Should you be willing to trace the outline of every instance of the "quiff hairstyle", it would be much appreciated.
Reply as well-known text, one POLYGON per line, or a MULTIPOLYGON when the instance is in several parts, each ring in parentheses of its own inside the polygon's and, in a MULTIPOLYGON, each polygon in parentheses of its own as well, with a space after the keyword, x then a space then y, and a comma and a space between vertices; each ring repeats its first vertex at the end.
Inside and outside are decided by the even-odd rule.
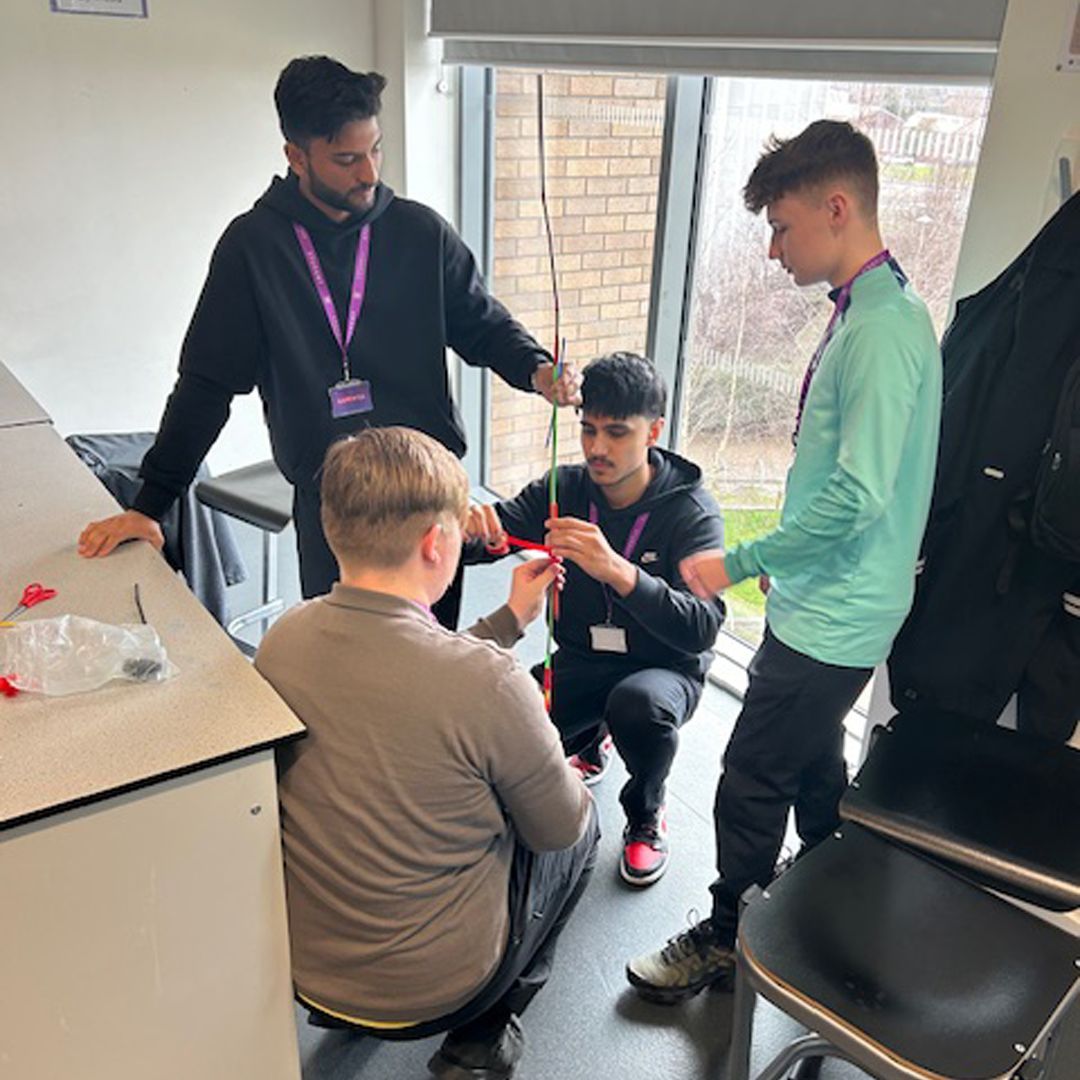
POLYGON ((864 217, 871 221, 876 220, 878 195, 878 167, 873 145, 868 137, 845 121, 819 120, 812 123, 798 135, 788 140, 771 137, 743 189, 743 197, 747 209, 754 214, 788 194, 804 194, 836 181, 847 182, 856 196, 864 217))
POLYGON ((595 359, 584 370, 581 390, 583 415, 599 416, 620 419, 641 415, 652 421, 664 415, 667 397, 666 385, 661 375, 647 358, 634 353, 620 351, 595 359))
POLYGON ((381 107, 381 94, 386 85, 386 78, 377 72, 354 72, 338 61, 325 56, 304 56, 292 60, 281 72, 273 94, 281 130, 286 140, 307 150, 312 138, 319 137, 334 142, 344 126, 351 122, 378 117, 381 107))
POLYGON ((446 448, 426 434, 402 427, 368 428, 333 444, 327 452, 321 476, 321 520, 327 540, 336 557, 349 565, 391 570, 404 564, 431 525, 453 519, 463 522, 467 512, 469 487, 465 470, 446 448))

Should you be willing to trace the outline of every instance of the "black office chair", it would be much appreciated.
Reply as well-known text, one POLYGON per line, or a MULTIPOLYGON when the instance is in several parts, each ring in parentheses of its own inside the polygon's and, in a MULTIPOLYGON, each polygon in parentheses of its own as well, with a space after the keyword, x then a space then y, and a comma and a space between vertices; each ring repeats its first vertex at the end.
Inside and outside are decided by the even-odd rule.
POLYGON ((232 618, 224 629, 247 656, 254 656, 257 647, 239 636, 243 630, 255 623, 263 623, 265 629, 271 619, 284 609, 284 601, 278 594, 278 536, 291 520, 293 489, 272 461, 265 461, 198 482, 195 488, 195 497, 199 502, 228 516, 262 529, 263 560, 260 604, 232 618))
MULTIPOLYGON (((227 619, 227 588, 247 580, 247 570, 229 523, 196 499, 193 487, 185 490, 160 520, 165 542, 163 554, 171 566, 182 573, 191 590, 218 622, 224 626, 227 619)), ((141 462, 157 437, 153 431, 132 433, 80 434, 67 436, 66 442, 122 506, 128 508, 132 506, 142 486, 141 462)), ((204 462, 199 469, 195 480, 213 484, 204 462)))
POLYGON ((839 1057, 881 1080, 1031 1080, 1049 1070, 1058 1024, 1080 993, 1080 940, 1000 892, 1053 912, 1080 907, 1080 753, 1068 747, 974 721, 926 717, 898 719, 882 732, 840 806, 844 826, 748 903, 740 923, 732 1044, 728 1060, 728 1080, 748 1080, 754 997, 759 993, 812 1032, 791 1042, 757 1076, 757 1080, 782 1080, 816 1059, 839 1057))

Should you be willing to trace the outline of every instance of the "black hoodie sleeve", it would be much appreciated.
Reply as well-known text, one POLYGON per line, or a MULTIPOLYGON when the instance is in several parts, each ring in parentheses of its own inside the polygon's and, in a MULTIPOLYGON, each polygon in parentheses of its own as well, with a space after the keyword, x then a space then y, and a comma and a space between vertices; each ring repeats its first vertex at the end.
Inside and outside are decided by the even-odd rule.
MULTIPOLYGON (((545 533, 544 524, 548 516, 548 472, 543 477, 529 483, 514 498, 495 503, 495 508, 505 531, 518 538, 543 543, 545 533)), ((468 542, 463 551, 463 560, 466 565, 470 565, 493 562, 505 556, 491 554, 479 540, 468 542)))
POLYGON ((545 536, 544 524, 549 515, 549 473, 545 473, 542 477, 527 484, 514 498, 496 503, 496 510, 506 532, 519 538, 543 544, 545 536))
POLYGON ((223 236, 212 257, 209 272, 182 347, 177 381, 167 403, 155 442, 145 456, 139 471, 144 483, 133 503, 134 508, 158 520, 191 482, 199 466, 229 417, 232 396, 250 392, 255 384, 262 339, 261 322, 244 258, 231 227, 223 236))
POLYGON ((699 508, 699 513, 690 521, 681 526, 671 548, 672 584, 639 568, 635 588, 625 597, 614 596, 615 602, 630 614, 651 635, 668 647, 688 653, 700 653, 712 648, 727 611, 720 597, 702 601, 693 595, 677 571, 678 562, 690 555, 701 550, 723 547, 723 527, 720 515, 699 508))
POLYGON ((531 376, 540 364, 551 362, 551 357, 536 341, 487 290, 469 249, 450 227, 446 226, 444 233, 444 291, 446 310, 446 339, 451 348, 470 366, 490 367, 510 385, 523 390, 531 390, 531 376))

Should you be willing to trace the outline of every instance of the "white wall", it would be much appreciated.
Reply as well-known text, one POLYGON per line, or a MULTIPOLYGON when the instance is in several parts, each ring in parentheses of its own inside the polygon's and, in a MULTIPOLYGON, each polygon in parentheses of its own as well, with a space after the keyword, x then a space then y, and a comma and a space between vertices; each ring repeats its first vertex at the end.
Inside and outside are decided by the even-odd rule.
MULTIPOLYGON (((5 243, 0 269, 0 356, 45 406, 62 432, 154 429, 174 377, 179 347, 217 238, 231 217, 249 208, 284 162, 271 95, 278 72, 293 55, 324 52, 365 71, 376 66, 373 0, 150 0, 149 20, 50 14, 48 0, 7 0, 0 8, 0 137, 5 168, 0 179, 0 233, 5 243)), ((218 471, 267 456, 268 448, 255 396, 239 402, 210 463, 218 471)))
POLYGON ((959 260, 953 298, 973 293, 993 278, 1019 254, 1057 206, 1057 158, 1063 153, 1073 161, 1074 189, 1080 181, 1080 73, 1056 71, 1068 27, 1076 16, 1077 0, 1009 0, 994 78, 993 95, 959 260))
POLYGON ((374 13, 377 68, 391 80, 384 96, 383 127, 394 135, 386 141, 384 172, 388 182, 400 193, 427 204, 451 221, 457 220, 457 80, 453 69, 444 70, 441 63, 442 42, 426 38, 428 0, 375 0, 374 13))
MULTIPOLYGON (((390 80, 383 97, 382 126, 391 136, 384 141, 384 178, 397 193, 427 204, 456 225, 458 217, 458 145, 457 128, 458 82, 455 73, 442 67, 442 42, 427 38, 428 0, 373 0, 377 67, 390 80)), ((461 364, 447 351, 452 391, 456 394, 460 386, 461 364)))

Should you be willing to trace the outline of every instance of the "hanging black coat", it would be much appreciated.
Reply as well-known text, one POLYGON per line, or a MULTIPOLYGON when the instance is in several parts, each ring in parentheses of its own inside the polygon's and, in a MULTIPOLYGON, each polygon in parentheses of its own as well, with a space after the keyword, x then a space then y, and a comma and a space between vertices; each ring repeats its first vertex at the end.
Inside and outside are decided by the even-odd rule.
POLYGON ((938 470, 914 606, 893 647, 889 663, 892 701, 898 710, 935 709, 995 720, 1015 690, 1025 689, 1029 716, 1035 708, 1038 722, 1070 732, 1080 712, 1080 618, 1062 598, 1080 592, 1080 563, 1051 556, 1030 543, 1030 507, 1036 474, 1067 373, 1080 358, 1080 196, 1074 194, 1023 252, 997 279, 960 304, 943 342, 944 400, 938 470))

